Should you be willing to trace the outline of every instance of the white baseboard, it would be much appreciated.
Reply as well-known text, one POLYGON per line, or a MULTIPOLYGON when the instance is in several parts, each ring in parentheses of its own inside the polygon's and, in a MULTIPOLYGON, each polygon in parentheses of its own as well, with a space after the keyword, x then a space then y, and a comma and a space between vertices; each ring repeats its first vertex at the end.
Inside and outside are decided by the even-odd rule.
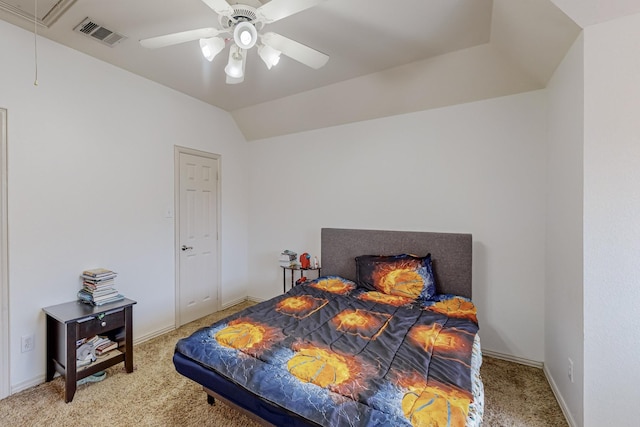
POLYGON ((236 299, 222 304, 221 309, 222 310, 229 308, 233 306, 244 302, 248 300, 248 298, 246 297, 242 297, 237 299, 236 299))
POLYGON ((172 325, 149 333, 139 337, 134 338, 133 343, 135 345, 145 342, 162 335, 169 332, 173 331, 176 329, 174 325, 172 325))
POLYGON ((551 374, 548 370, 546 366, 544 366, 543 371, 547 380, 562 411, 570 427, 577 427, 577 424, 570 411, 551 374))
POLYGON ((543 369, 543 362, 528 359, 510 355, 485 349, 482 349, 482 354, 490 357, 520 364, 533 367, 543 369))
MULTIPOLYGON (((134 345, 136 345, 145 342, 162 335, 166 333, 174 331, 176 329, 175 326, 167 326, 167 327, 154 331, 143 336, 138 337, 134 339, 134 345)), ((248 297, 243 297, 223 304, 222 303, 221 310, 223 310, 246 301, 247 301, 248 297)))
MULTIPOLYGON (((175 330, 175 325, 171 325, 157 330, 141 336, 134 338, 133 343, 135 345, 145 342, 167 333, 171 332, 175 330)), ((222 305, 221 309, 225 309, 233 306, 248 300, 250 298, 244 297, 226 303, 222 305)))
POLYGON ((23 391, 41 384, 45 382, 45 376, 46 375, 42 374, 14 385, 11 386, 11 395, 23 391))
POLYGON ((250 301, 251 302, 258 303, 266 301, 265 299, 255 297, 251 296, 247 296, 246 300, 250 301))

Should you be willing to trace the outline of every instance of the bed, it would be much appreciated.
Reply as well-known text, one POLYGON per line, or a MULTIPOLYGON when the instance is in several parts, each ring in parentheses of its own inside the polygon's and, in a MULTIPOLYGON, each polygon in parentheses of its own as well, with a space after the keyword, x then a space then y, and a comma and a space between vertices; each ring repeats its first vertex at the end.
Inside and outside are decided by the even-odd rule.
POLYGON ((203 386, 210 404, 220 398, 266 425, 289 426, 481 426, 484 407, 484 392, 480 374, 481 356, 476 311, 471 299, 472 237, 468 234, 322 228, 321 233, 322 277, 294 287, 290 291, 241 311, 178 341, 173 360, 177 371, 203 386))

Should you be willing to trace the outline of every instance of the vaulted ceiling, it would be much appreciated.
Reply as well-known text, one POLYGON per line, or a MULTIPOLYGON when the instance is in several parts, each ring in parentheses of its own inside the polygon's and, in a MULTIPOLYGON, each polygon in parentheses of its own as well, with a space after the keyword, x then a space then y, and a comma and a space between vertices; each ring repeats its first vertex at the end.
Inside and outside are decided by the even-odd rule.
MULTIPOLYGON (((348 0, 326 0, 313 7, 266 25, 265 29, 295 40, 329 55, 329 62, 321 69, 313 69, 285 56, 269 71, 253 48, 247 57, 244 83, 226 84, 224 70, 228 57, 228 47, 211 62, 204 60, 197 40, 157 49, 148 49, 141 46, 138 40, 165 34, 207 27, 221 28, 217 14, 201 0, 39 0, 36 14, 36 0, 0 0, 0 18, 29 30, 34 31, 33 16, 39 18, 38 34, 230 112, 247 139, 251 140, 500 96, 543 88, 583 26, 610 18, 593 5, 598 0, 398 0, 394 1, 348 0), (111 46, 74 30, 85 18, 125 37, 111 46)), ((621 0, 612 0, 607 11, 613 17, 636 7, 621 0)), ((243 4, 257 8, 269 0, 229 0, 229 4, 243 4)))

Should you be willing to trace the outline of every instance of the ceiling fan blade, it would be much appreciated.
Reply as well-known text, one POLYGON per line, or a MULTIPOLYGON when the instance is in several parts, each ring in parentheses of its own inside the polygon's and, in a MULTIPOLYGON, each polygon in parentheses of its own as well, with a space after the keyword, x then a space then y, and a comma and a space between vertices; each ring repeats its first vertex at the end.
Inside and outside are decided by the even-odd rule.
POLYGON ((234 10, 229 4, 226 0, 202 0, 203 2, 218 14, 224 16, 231 16, 234 12, 234 10))
POLYGON ((262 42, 270 47, 279 51, 285 55, 303 64, 315 69, 319 69, 327 63, 329 56, 325 54, 293 40, 272 32, 269 32, 262 35, 262 42))
POLYGON ((307 9, 317 5, 326 0, 272 0, 257 9, 256 12, 259 20, 265 23, 271 23, 307 9))
POLYGON ((178 44, 195 40, 214 37, 223 32, 226 32, 213 28, 201 28, 203 29, 198 29, 164 35, 140 40, 140 44, 144 47, 149 48, 159 48, 178 44))

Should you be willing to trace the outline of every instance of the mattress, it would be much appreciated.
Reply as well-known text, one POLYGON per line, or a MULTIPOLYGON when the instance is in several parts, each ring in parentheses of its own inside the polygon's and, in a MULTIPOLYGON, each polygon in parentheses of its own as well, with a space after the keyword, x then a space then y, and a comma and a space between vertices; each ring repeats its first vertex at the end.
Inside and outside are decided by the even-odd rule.
POLYGON ((174 361, 179 372, 246 409, 275 424, 342 426, 420 426, 424 425, 473 426, 481 425, 484 406, 483 386, 480 375, 481 355, 475 307, 469 299, 452 295, 437 295, 429 301, 410 301, 359 288, 353 282, 337 277, 323 277, 294 288, 282 295, 248 308, 178 341, 174 361))

